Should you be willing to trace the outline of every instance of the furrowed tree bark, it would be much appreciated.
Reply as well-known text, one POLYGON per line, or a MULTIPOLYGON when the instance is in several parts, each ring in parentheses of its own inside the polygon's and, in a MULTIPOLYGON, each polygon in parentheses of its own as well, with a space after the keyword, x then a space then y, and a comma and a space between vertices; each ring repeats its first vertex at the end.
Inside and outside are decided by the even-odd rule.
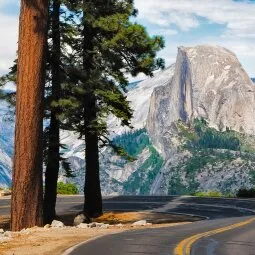
MULTIPOLYGON (((84 214, 90 217, 97 217, 102 215, 102 198, 100 185, 99 168, 99 157, 98 138, 98 134, 93 125, 95 124, 97 117, 97 105, 96 98, 94 93, 93 88, 88 87, 88 84, 84 84, 87 91, 86 95, 84 97, 84 112, 85 146, 85 160, 86 164, 85 179, 84 193, 85 197, 84 210, 84 214)), ((83 38, 83 68, 89 78, 93 69, 93 38, 95 31, 91 27, 86 24, 85 17, 84 19, 83 38)), ((84 8, 86 4, 86 0, 83 0, 84 8)), ((86 16, 84 9, 84 16, 86 16)))
POLYGON ((47 35, 48 7, 48 0, 21 0, 21 7, 19 33, 18 62, 17 94, 16 105, 15 151, 14 158, 13 180, 11 210, 11 227, 14 232, 26 228, 36 226, 42 226, 43 222, 43 215, 42 206, 43 200, 42 177, 42 153, 43 123, 43 99, 45 79, 45 54, 47 35))
MULTIPOLYGON (((54 107, 54 105, 51 105, 51 112, 49 132, 49 137, 48 160, 46 168, 45 177, 45 183, 44 204, 43 208, 44 214, 44 224, 50 223, 55 219, 56 215, 55 207, 56 205, 57 189, 57 185, 60 163, 60 150, 59 152, 60 144, 60 125, 59 121, 57 117, 58 113, 58 107, 54 107)), ((51 59, 52 77, 52 98, 51 102, 58 101, 60 97, 61 88, 60 69, 60 56, 61 52, 60 47, 60 0, 53 0, 52 23, 52 36, 53 46, 51 59)))

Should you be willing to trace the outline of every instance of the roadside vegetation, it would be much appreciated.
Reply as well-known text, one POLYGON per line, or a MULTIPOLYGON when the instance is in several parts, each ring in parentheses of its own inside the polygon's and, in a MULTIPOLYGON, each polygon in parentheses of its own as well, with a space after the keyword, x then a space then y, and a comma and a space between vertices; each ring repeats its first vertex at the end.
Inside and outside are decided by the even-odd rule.
POLYGON ((70 183, 68 183, 58 182, 57 187, 57 194, 68 195, 75 195, 79 193, 78 189, 74 184, 70 183))
POLYGON ((252 189, 239 189, 236 195, 237 197, 242 198, 255 198, 255 188, 250 188, 252 189))

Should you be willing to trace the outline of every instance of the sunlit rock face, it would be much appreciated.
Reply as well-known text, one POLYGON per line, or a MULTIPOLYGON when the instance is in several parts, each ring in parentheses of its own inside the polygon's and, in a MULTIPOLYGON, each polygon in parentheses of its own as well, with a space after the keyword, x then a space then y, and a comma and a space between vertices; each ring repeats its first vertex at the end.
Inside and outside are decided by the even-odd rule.
MULTIPOLYGON (((107 122, 111 139, 121 140, 127 149, 134 149, 136 160, 132 163, 118 156, 108 147, 102 148, 100 152, 100 174, 102 191, 104 195, 134 194, 189 194, 195 191, 206 191, 215 190, 226 193, 236 192, 240 187, 249 188, 255 186, 255 136, 240 136, 240 141, 249 151, 240 153, 239 149, 203 147, 198 150, 183 147, 183 140, 196 133, 186 133, 187 137, 180 132, 179 122, 188 130, 197 119, 205 119, 208 124, 208 128, 214 128, 220 132, 228 129, 247 134, 255 135, 255 86, 242 67, 235 55, 227 49, 217 46, 202 45, 194 47, 179 47, 176 63, 168 68, 158 72, 152 77, 131 85, 126 95, 134 112, 134 116, 131 122, 133 129, 120 126, 119 120, 112 116, 108 118, 107 122)), ((61 170, 60 181, 76 183, 81 193, 83 192, 85 176, 85 149, 84 140, 80 139, 78 135, 68 131, 61 131, 61 143, 67 146, 62 149, 63 157, 67 157, 76 177, 67 179, 61 170)), ((13 140, 14 122, 5 120, 7 105, 0 101, 0 187, 11 186, 11 170, 13 150, 13 140)))
POLYGON ((180 120, 187 122, 191 122, 196 118, 203 118, 207 120, 210 126, 220 130, 225 130, 229 128, 236 131, 254 135, 255 133, 255 86, 241 65, 234 53, 224 48, 217 46, 202 45, 194 47, 179 47, 175 68, 174 76, 166 85, 155 88, 151 98, 149 114, 147 120, 147 129, 156 147, 166 156, 172 153, 174 142, 174 129, 173 122, 180 120))

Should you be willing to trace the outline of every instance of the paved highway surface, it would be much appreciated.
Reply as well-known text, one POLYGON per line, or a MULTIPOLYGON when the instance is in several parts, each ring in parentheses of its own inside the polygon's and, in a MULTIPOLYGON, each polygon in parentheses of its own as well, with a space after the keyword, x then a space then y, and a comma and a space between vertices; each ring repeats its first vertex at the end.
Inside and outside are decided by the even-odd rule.
MULTIPOLYGON (((71 251, 71 255, 133 255, 144 254, 169 255, 255 255, 255 200, 224 199, 216 198, 176 197, 167 196, 161 197, 144 197, 140 196, 134 197, 109 197, 104 199, 104 208, 107 210, 149 210, 157 212, 179 213, 201 215, 208 219, 184 225, 154 229, 133 230, 119 234, 103 237, 84 244, 71 251)), ((57 209, 58 213, 77 212, 81 211, 83 197, 58 197, 57 209)), ((9 214, 9 199, 0 200, 0 215, 9 214)))

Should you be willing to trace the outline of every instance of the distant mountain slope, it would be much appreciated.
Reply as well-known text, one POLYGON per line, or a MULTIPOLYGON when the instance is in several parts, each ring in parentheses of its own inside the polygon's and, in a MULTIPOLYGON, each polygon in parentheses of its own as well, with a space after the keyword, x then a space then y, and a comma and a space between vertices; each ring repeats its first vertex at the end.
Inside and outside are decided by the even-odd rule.
MULTIPOLYGON (((119 121, 111 115, 108 119, 111 140, 125 148, 137 160, 129 162, 113 153, 112 149, 106 147, 101 150, 100 157, 101 183, 103 194, 189 194, 198 191, 205 191, 216 190, 225 194, 234 193, 241 187, 248 188, 255 186, 255 87, 235 55, 227 49, 217 46, 202 45, 194 47, 179 47, 176 64, 171 66, 165 70, 157 72, 154 77, 130 85, 127 97, 134 111, 134 117, 132 121, 133 129, 121 127, 119 121)), ((60 179, 76 183, 82 193, 85 175, 84 144, 73 132, 61 131, 61 142, 68 147, 63 150, 64 156, 68 158, 76 177, 67 179, 61 174, 60 179)), ((13 124, 2 124, 2 136, 0 133, 0 171, 3 163, 3 169, 0 173, 0 183, 10 184, 10 160, 13 149, 13 124)))
POLYGON ((10 187, 11 183, 11 177, 12 159, 13 153, 14 131, 14 124, 13 119, 10 119, 9 120, 10 116, 6 114, 8 113, 8 109, 7 104, 2 101, 0 101, 0 187, 10 187))

